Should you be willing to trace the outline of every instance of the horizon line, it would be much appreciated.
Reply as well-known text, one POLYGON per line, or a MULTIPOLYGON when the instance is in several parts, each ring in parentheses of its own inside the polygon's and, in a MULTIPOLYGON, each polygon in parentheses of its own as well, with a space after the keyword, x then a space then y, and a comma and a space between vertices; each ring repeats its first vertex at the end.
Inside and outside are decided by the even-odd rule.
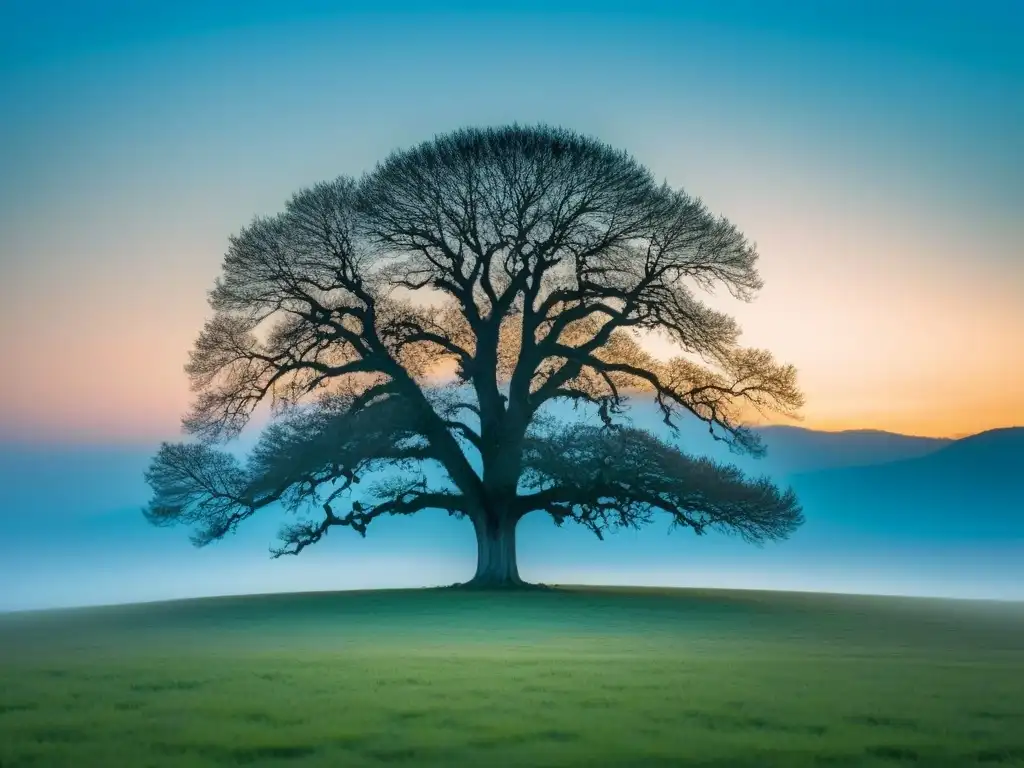
MULTIPOLYGON (((26 435, 0 435, 0 448, 53 449, 82 448, 148 448, 155 447, 164 442, 187 442, 189 437, 181 432, 173 436, 153 437, 137 436, 116 436, 106 440, 99 440, 86 437, 82 439, 58 440, 51 436, 41 439, 26 435)), ((1005 430, 1024 429, 1024 424, 1013 424, 988 428, 973 432, 956 433, 951 435, 929 435, 901 432, 873 427, 848 427, 839 429, 817 428, 780 422, 769 422, 749 425, 753 430, 780 428, 835 435, 854 433, 869 433, 890 435, 905 438, 954 442, 983 434, 1005 430)), ((226 445, 239 444, 239 437, 226 441, 226 445)))
MULTIPOLYGON (((765 593, 783 595, 801 595, 904 599, 927 601, 948 601, 1024 605, 1024 598, 971 597, 931 594, 913 594, 902 592, 869 592, 819 589, 778 589, 747 587, 720 587, 710 586, 615 584, 595 583, 558 583, 536 582, 546 587, 567 590, 602 590, 743 593, 765 593)), ((291 590, 256 592, 234 592, 119 602, 66 604, 37 608, 0 608, 0 616, 61 611, 80 611, 153 606, 190 602, 225 600, 235 598, 268 598, 286 596, 330 595, 438 591, 454 590, 452 585, 423 585, 400 587, 367 587, 314 589, 297 591, 291 590)))

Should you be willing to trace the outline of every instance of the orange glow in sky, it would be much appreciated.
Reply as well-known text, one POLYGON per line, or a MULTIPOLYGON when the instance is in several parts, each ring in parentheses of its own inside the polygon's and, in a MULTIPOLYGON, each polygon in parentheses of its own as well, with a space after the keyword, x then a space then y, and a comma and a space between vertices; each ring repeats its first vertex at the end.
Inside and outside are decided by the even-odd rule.
MULTIPOLYGON (((917 27, 900 31, 905 51, 868 39, 878 30, 838 25, 827 34, 850 34, 846 42, 782 31, 643 16, 566 37, 543 25, 510 19, 507 31, 533 53, 496 51, 488 42, 491 21, 468 17, 423 36, 419 20, 336 17, 311 23, 212 29, 188 37, 56 45, 0 72, 0 413, 0 440, 113 441, 174 439, 191 396, 182 367, 207 315, 206 292, 212 287, 228 237, 258 215, 276 213, 293 190, 341 174, 359 175, 396 149, 462 126, 546 122, 586 132, 631 152, 658 177, 701 198, 757 242, 766 287, 751 305, 713 298, 742 323, 744 344, 770 349, 778 359, 796 365, 807 401, 801 426, 832 430, 865 428, 951 437, 1024 422, 1024 85, 1019 55, 990 47, 991 28, 971 61, 936 31, 934 41, 917 27), (561 70, 558 93, 551 89, 552 50, 575 64, 561 70)), ((651 351, 666 356, 672 351, 652 339, 651 351)))

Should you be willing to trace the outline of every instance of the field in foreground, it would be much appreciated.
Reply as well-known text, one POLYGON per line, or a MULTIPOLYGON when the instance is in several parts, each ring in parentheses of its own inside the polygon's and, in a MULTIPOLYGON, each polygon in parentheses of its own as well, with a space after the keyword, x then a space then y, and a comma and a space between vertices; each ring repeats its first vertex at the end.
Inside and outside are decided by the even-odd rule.
POLYGON ((775 766, 1024 766, 1024 605, 911 599, 732 591, 565 588, 546 592, 502 594, 426 590, 260 596, 0 615, 0 766, 276 766, 713 766, 728 768, 775 766))

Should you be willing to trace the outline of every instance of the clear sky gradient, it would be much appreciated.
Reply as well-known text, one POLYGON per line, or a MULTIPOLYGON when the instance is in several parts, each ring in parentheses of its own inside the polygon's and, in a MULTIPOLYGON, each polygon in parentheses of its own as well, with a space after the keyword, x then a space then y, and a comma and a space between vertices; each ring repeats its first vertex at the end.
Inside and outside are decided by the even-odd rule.
POLYGON ((294 190, 322 179, 367 171, 390 151, 464 125, 548 122, 577 129, 629 150, 661 177, 702 197, 758 243, 767 286, 756 303, 730 307, 742 322, 747 344, 767 347, 799 368, 808 398, 804 426, 823 429, 874 428, 928 435, 956 435, 1024 423, 1024 10, 1020 2, 835 2, 507 3, 391 3, 389 14, 373 11, 378 3, 50 2, 4 0, 0 13, 0 439, 111 443, 175 438, 189 395, 182 365, 208 311, 205 302, 230 235, 258 214, 275 213, 294 190))

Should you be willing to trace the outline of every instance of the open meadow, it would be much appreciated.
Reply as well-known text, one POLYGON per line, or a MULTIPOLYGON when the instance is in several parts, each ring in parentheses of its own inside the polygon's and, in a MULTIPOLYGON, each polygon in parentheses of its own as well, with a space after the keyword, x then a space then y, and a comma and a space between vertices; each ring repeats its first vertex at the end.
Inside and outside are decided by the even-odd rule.
POLYGON ((251 596, 0 615, 0 766, 277 766, 718 766, 725 768, 776 766, 1024 766, 1024 604, 761 592, 587 588, 557 588, 549 591, 494 593, 453 590, 420 590, 251 596))

